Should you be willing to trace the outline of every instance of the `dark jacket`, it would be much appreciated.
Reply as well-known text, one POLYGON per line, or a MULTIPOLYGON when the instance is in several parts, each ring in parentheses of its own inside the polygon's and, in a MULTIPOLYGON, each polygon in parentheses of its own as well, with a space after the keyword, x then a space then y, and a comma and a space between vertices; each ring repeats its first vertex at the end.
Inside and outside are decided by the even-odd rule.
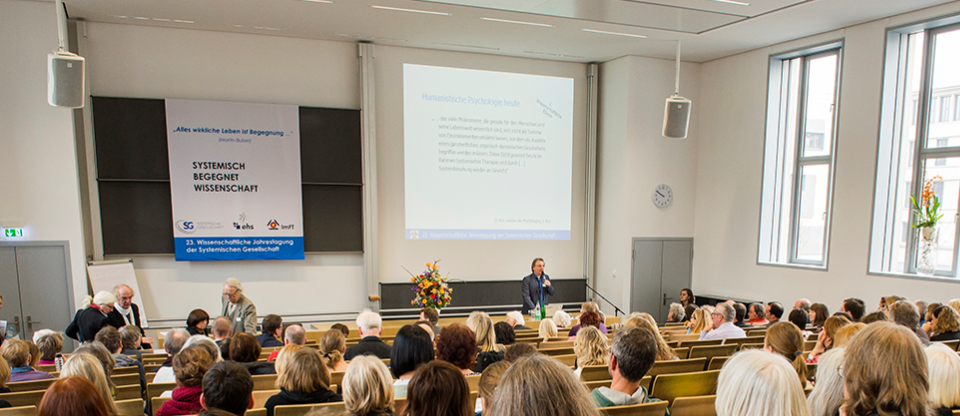
POLYGON ((930 341, 947 341, 956 340, 960 339, 960 331, 956 332, 952 332, 946 333, 936 334, 930 337, 930 341))
POLYGON ((275 407, 279 405, 288 405, 313 404, 343 401, 342 396, 327 389, 323 389, 307 394, 283 390, 279 393, 271 397, 266 401, 265 406, 267 412, 267 416, 273 416, 275 407))
POLYGON ((270 334, 264 333, 256 337, 260 344, 262 348, 283 347, 283 343, 276 338, 270 334))
POLYGON ((68 326, 64 332, 69 337, 78 340, 82 342, 87 341, 93 341, 97 332, 101 329, 109 324, 108 318, 98 309, 91 306, 80 310, 76 314, 73 320, 68 326))
MULTIPOLYGON (((536 306, 540 301, 540 286, 538 277, 531 273, 523 278, 521 292, 523 304, 521 311, 522 314, 526 314, 536 306)), ((543 300, 544 307, 549 304, 548 297, 554 294, 555 290, 552 284, 544 289, 543 300)), ((545 272, 541 275, 547 281, 551 280, 545 272)))
MULTIPOLYGON (((115 306, 112 311, 107 315, 110 325, 116 327, 118 330, 127 324, 125 320, 115 306)), ((140 330, 141 336, 145 336, 145 333, 141 324, 139 307, 137 304, 131 303, 130 310, 134 323, 140 330)), ((153 347, 149 344, 145 344, 140 347, 146 349, 150 349, 153 347)))
POLYGON ((239 363, 247 368, 251 375, 277 374, 275 367, 275 362, 261 361, 255 361, 257 362, 243 363, 239 363))
POLYGON ((199 331, 194 327, 189 327, 185 330, 192 336, 197 335, 209 336, 209 328, 208 328, 203 331, 199 331))
POLYGON ((343 359, 348 361, 359 355, 373 355, 379 358, 384 359, 390 358, 391 346, 382 341, 378 336, 370 335, 372 336, 367 336, 360 340, 358 344, 352 346, 346 349, 343 359))

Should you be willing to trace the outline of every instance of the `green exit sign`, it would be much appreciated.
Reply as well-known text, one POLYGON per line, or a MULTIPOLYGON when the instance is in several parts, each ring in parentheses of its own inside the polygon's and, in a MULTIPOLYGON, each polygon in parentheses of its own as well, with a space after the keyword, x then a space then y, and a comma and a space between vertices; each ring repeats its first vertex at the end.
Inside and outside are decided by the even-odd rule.
POLYGON ((17 228, 10 228, 8 229, 4 229, 5 238, 6 237, 23 237, 23 229, 17 228))

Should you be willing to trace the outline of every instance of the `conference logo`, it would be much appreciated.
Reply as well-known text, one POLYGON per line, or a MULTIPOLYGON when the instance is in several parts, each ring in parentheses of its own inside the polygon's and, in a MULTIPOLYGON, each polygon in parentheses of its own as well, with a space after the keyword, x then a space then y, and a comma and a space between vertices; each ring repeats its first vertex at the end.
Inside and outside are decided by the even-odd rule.
POLYGON ((292 230, 295 228, 294 224, 280 224, 276 219, 271 219, 267 224, 268 229, 273 231, 280 230, 292 230))
POLYGON ((234 222, 233 225, 236 230, 253 230, 254 226, 245 222, 246 217, 245 213, 241 213, 238 218, 238 222, 234 222))
POLYGON ((182 220, 176 222, 176 227, 180 232, 188 234, 194 233, 196 230, 196 228, 193 221, 186 221, 182 220))

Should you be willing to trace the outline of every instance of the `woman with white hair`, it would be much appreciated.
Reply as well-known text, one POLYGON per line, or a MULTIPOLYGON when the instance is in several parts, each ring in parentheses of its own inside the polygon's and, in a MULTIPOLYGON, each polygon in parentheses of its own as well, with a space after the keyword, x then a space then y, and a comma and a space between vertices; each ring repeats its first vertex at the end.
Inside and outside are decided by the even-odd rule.
POLYGON ((542 339, 543 342, 548 342, 552 338, 558 337, 558 329, 556 324, 552 318, 546 318, 540 322, 538 330, 538 337, 542 339))
POLYGON ((572 322, 572 318, 569 313, 562 310, 557 310, 553 317, 553 321, 554 321, 558 328, 563 329, 570 328, 572 322))
POLYGON ((106 291, 100 291, 93 297, 86 297, 84 304, 84 308, 77 312, 73 320, 68 326, 65 331, 66 335, 71 338, 76 339, 82 342, 93 341, 97 332, 104 327, 109 325, 109 320, 107 316, 113 309, 113 305, 117 300, 115 296, 111 293, 106 291))
POLYGON ((933 343, 925 349, 928 367, 929 387, 929 395, 932 405, 940 415, 952 415, 954 409, 960 409, 960 358, 955 351, 941 343, 933 343))
POLYGON ((812 416, 838 416, 844 400, 843 379, 838 371, 845 357, 845 348, 839 347, 822 354, 817 367, 815 380, 816 384, 807 399, 810 410, 812 416))
POLYGON ((810 414, 801 385, 796 372, 782 356, 763 350, 748 350, 735 355, 724 364, 719 377, 715 407, 718 416, 809 416, 810 414))

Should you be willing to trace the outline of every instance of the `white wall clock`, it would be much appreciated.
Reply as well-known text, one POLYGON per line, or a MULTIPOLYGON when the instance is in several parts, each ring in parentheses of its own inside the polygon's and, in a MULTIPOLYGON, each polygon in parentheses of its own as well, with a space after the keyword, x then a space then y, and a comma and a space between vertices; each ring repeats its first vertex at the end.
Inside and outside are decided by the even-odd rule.
POLYGON ((652 198, 653 202, 656 206, 660 208, 664 208, 668 206, 672 203, 673 198, 673 194, 672 190, 668 185, 664 184, 659 184, 654 190, 652 194, 652 198))

